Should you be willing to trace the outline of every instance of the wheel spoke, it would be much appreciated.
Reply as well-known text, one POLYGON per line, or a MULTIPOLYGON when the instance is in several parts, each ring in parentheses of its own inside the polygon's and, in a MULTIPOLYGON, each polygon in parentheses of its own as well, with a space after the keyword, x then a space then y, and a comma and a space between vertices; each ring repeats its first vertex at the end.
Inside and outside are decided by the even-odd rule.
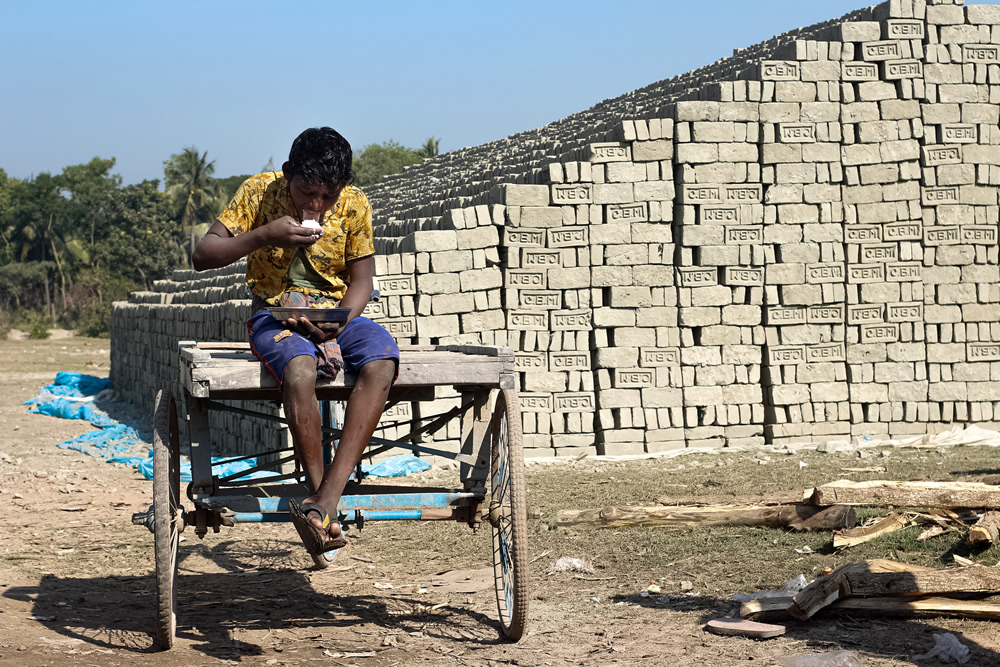
POLYGON ((521 448, 520 416, 515 393, 510 390, 501 390, 494 407, 490 480, 491 486, 491 517, 495 588, 498 610, 503 632, 509 639, 516 640, 524 635, 527 606, 525 572, 527 566, 524 503, 524 475, 521 448))

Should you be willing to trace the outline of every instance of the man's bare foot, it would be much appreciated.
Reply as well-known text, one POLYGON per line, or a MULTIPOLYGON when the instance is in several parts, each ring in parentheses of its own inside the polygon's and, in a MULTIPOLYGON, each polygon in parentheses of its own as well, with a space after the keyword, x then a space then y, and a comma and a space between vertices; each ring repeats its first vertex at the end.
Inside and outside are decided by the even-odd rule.
POLYGON ((309 553, 315 555, 347 546, 346 541, 343 537, 341 527, 338 522, 332 520, 330 515, 324 506, 307 500, 299 505, 293 498, 289 503, 289 511, 292 522, 309 553))
MULTIPOLYGON (((327 541, 336 543, 344 540, 342 528, 339 522, 334 519, 334 515, 330 514, 326 528, 327 534, 327 541)), ((318 510, 312 509, 305 514, 309 520, 315 527, 321 531, 324 529, 323 522, 323 516, 318 510)), ((319 505, 318 501, 318 497, 310 497, 303 502, 313 503, 319 505)))

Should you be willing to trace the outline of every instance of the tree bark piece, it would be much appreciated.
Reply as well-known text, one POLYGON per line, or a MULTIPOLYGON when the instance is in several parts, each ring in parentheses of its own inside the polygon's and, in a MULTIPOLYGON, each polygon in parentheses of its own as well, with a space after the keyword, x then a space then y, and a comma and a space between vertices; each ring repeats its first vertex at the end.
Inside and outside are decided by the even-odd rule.
POLYGON ((764 507, 740 506, 706 507, 627 506, 610 506, 602 509, 580 510, 560 510, 557 515, 558 526, 569 527, 587 526, 601 528, 609 528, 625 526, 651 526, 676 527, 739 525, 819 531, 852 527, 856 522, 855 512, 850 508, 836 509, 801 504, 764 507))
POLYGON ((979 546, 987 547, 997 542, 1000 538, 1000 512, 994 511, 990 511, 984 513, 970 530, 969 534, 967 538, 968 543, 979 546))
MULTIPOLYGON (((986 620, 1000 620, 1000 598, 995 597, 984 600, 963 600, 945 597, 882 597, 841 599, 825 608, 829 610, 872 613, 887 616, 920 617, 947 617, 972 618, 986 620)), ((788 610, 794 600, 789 597, 775 597, 750 601, 741 606, 740 615, 745 618, 761 618, 777 620, 790 617, 788 610)))
POLYGON ((838 549, 855 546, 907 527, 910 523, 907 518, 896 513, 893 513, 871 526, 853 528, 834 532, 833 541, 833 546, 838 549))
POLYGON ((1000 487, 974 482, 918 482, 872 481, 858 482, 847 480, 838 480, 815 489, 810 500, 813 504, 820 505, 847 504, 852 505, 889 505, 897 507, 923 507, 956 509, 965 508, 1000 509, 1000 487))

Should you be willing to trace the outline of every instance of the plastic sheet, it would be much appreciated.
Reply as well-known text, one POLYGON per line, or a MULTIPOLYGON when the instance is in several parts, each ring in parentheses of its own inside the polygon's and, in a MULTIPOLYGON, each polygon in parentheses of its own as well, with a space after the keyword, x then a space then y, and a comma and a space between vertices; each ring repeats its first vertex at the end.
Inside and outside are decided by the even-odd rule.
POLYGON ((432 465, 425 460, 410 454, 403 454, 385 459, 375 464, 363 464, 362 471, 373 477, 399 477, 429 469, 432 465))
POLYGON ((78 419, 87 421, 96 426, 103 428, 118 423, 92 405, 93 397, 112 386, 109 379, 72 372, 61 371, 56 374, 54 382, 42 388, 37 397, 27 400, 23 404, 34 406, 27 411, 33 414, 42 414, 67 419, 78 419))
POLYGON ((111 382, 109 378, 104 378, 72 372, 61 371, 56 374, 54 383, 45 388, 56 386, 73 388, 77 390, 81 396, 93 396, 111 387, 111 382))
POLYGON ((763 598, 782 597, 792 597, 810 584, 802 573, 786 582, 780 590, 764 590, 749 594, 744 594, 738 593, 733 595, 732 598, 744 604, 750 601, 763 598))
POLYGON ((100 430, 86 433, 58 444, 58 448, 76 450, 94 457, 110 460, 134 449, 139 443, 139 436, 132 427, 122 424, 113 424, 100 430))
POLYGON ((912 660, 928 660, 934 658, 943 663, 954 663, 965 664, 970 660, 969 651, 968 647, 962 644, 954 634, 950 633, 941 634, 935 633, 931 635, 935 641, 935 646, 926 654, 912 656, 912 660))
POLYGON ((117 423, 105 414, 96 410, 91 403, 84 403, 63 398, 57 398, 50 401, 36 403, 34 409, 29 409, 28 413, 40 414, 67 419, 78 419, 87 421, 94 425, 103 428, 117 423))
MULTIPOLYGON (((220 457, 212 457, 212 474, 222 477, 250 469, 257 465, 256 458, 251 458, 240 461, 226 463, 227 459, 220 457)), ((139 460, 136 464, 137 471, 148 480, 152 480, 154 473, 152 449, 150 450, 147 457, 139 460)), ((182 458, 180 462, 180 481, 185 482, 192 481, 191 465, 189 460, 182 458)), ((258 471, 245 476, 246 479, 253 479, 264 478, 277 474, 269 471, 258 471)))

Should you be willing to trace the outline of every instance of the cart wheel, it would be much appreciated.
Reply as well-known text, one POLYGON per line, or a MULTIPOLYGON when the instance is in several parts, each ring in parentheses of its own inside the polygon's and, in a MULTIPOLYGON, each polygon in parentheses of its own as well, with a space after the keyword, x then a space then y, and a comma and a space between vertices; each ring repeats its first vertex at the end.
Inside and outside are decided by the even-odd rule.
POLYGON ((509 640, 518 641, 525 632, 528 604, 526 487, 523 456, 520 408, 516 392, 504 388, 497 396, 491 429, 492 451, 491 476, 491 494, 489 520, 492 527, 495 586, 499 614, 503 633, 509 640))
POLYGON ((317 569, 327 569, 334 561, 340 549, 335 550, 324 552, 320 554, 313 554, 312 557, 314 563, 317 569))
POLYGON ((169 649, 173 646, 176 626, 175 580, 177 569, 177 551, 180 528, 179 434, 177 428, 177 411, 176 404, 169 391, 160 390, 156 398, 154 416, 153 449, 154 476, 153 483, 154 543, 157 592, 157 612, 156 641, 161 649, 169 649))

